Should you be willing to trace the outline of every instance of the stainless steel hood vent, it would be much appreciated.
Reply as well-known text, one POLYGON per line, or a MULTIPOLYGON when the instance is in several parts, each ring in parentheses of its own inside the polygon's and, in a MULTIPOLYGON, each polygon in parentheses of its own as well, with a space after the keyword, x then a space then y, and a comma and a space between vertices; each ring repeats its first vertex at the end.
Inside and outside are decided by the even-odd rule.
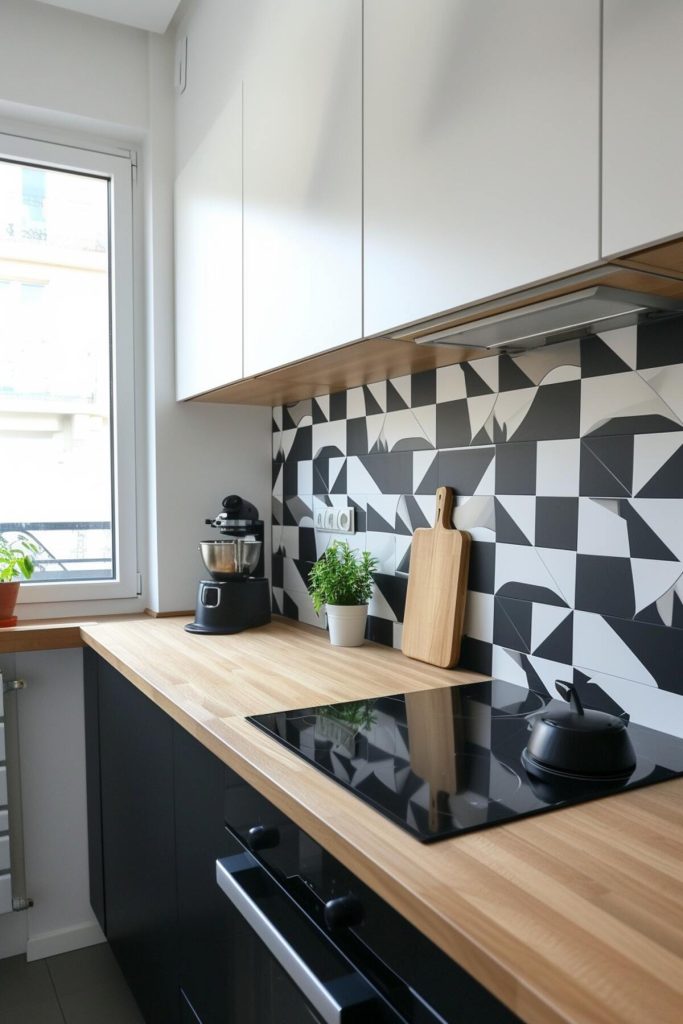
POLYGON ((636 324, 644 320, 683 311, 683 302, 652 295, 628 291, 608 286, 596 286, 450 327, 444 326, 432 332, 415 338, 417 344, 454 346, 470 348, 523 350, 636 324))

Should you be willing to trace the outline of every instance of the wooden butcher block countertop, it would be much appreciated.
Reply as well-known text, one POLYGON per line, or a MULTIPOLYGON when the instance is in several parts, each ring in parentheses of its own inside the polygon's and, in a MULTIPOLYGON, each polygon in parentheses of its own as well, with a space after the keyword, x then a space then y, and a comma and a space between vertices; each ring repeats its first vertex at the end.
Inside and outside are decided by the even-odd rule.
POLYGON ((81 638, 226 763, 251 783, 529 1024, 568 1022, 587 1024, 678 1024, 683 1018, 683 779, 468 834, 425 846, 243 719, 245 715, 468 682, 484 678, 473 673, 441 670, 406 658, 399 652, 372 644, 353 649, 331 648, 324 632, 281 619, 266 627, 224 637, 194 636, 183 631, 184 619, 143 619, 82 624, 81 638))

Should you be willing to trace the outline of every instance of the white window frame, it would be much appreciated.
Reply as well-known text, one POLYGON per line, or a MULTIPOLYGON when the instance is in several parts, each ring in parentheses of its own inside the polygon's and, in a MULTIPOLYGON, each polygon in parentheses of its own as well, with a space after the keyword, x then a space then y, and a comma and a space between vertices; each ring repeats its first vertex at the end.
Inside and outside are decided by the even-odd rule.
POLYGON ((19 594, 19 604, 53 604, 68 602, 131 598, 138 596, 138 555, 136 498, 134 272, 133 185, 133 152, 114 153, 0 132, 0 157, 17 162, 24 161, 56 170, 81 172, 107 178, 110 183, 110 239, 112 422, 112 550, 115 554, 116 577, 108 580, 75 580, 67 582, 23 582, 19 594))

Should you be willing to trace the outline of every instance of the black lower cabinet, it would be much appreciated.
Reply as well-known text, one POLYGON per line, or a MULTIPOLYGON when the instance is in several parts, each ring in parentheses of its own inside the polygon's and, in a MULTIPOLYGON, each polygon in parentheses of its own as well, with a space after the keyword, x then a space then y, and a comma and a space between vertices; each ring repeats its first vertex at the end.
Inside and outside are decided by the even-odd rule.
POLYGON ((86 753, 91 901, 147 1024, 358 1024, 515 1024, 517 1018, 320 846, 97 655, 85 651, 86 753))
MULTIPOLYGON (((179 1018, 176 884, 172 720, 101 658, 94 663, 86 666, 86 693, 96 685, 98 698, 100 819, 106 936, 148 1024, 176 1024, 179 1018)), ((89 796, 99 780, 88 775, 89 804, 95 805, 89 796)), ((90 832, 98 832, 98 822, 90 820, 90 832)))

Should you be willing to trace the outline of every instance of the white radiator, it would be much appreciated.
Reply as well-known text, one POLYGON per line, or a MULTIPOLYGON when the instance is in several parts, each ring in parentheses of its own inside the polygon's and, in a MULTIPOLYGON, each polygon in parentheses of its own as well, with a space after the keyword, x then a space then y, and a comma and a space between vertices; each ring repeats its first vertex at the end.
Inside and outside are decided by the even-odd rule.
POLYGON ((0 914, 27 909, 33 904, 26 892, 26 882, 24 856, 22 799, 21 790, 17 702, 18 694, 25 684, 20 680, 4 682, 0 672, 0 914))

